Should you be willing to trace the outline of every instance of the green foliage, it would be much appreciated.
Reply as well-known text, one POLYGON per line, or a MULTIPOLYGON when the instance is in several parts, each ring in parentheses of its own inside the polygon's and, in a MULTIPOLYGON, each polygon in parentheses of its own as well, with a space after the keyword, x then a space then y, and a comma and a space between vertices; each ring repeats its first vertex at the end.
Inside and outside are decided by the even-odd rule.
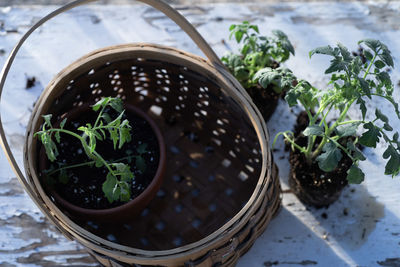
POLYGON ((379 142, 384 142, 388 146, 382 158, 388 159, 385 169, 385 173, 394 176, 400 173, 400 150, 399 133, 395 131, 390 139, 390 133, 394 131, 387 116, 378 109, 375 110, 375 117, 371 120, 366 119, 369 108, 368 102, 378 97, 386 100, 393 108, 396 115, 400 119, 399 106, 392 96, 394 87, 389 74, 390 68, 394 67, 393 59, 387 46, 377 40, 365 39, 358 43, 364 46, 364 55, 368 61, 363 65, 360 56, 353 56, 346 47, 339 43, 336 47, 326 46, 317 48, 309 52, 310 57, 316 54, 327 55, 331 57, 330 65, 325 71, 331 78, 326 89, 317 89, 306 81, 296 79, 293 74, 288 75, 276 69, 267 68, 259 72, 257 77, 264 88, 271 83, 291 85, 285 97, 290 107, 301 105, 308 114, 309 125, 302 133, 308 140, 307 147, 302 147, 296 144, 296 138, 286 132, 280 133, 276 136, 283 135, 286 141, 290 143, 293 149, 297 149, 304 154, 309 164, 316 161, 322 170, 328 172, 332 171, 336 168, 344 153, 354 162, 347 174, 348 183, 361 183, 364 179, 364 174, 358 166, 359 162, 367 159, 357 147, 357 144, 375 148, 379 142), (350 118, 348 112, 351 107, 358 105, 362 115, 361 119, 350 118), (340 115, 328 123, 328 116, 333 111, 340 115), (361 137, 356 133, 362 130, 361 137))
POLYGON ((60 144, 61 138, 60 133, 71 135, 79 140, 89 161, 72 165, 66 165, 58 162, 59 168, 56 169, 52 168, 46 171, 46 178, 58 173, 59 182, 65 184, 68 182, 68 169, 84 166, 94 166, 98 168, 105 167, 108 171, 105 181, 102 186, 103 192, 110 203, 117 200, 126 202, 130 200, 131 196, 130 184, 134 179, 134 175, 128 164, 120 162, 126 160, 129 164, 134 157, 136 160, 136 166, 140 172, 144 172, 146 168, 146 163, 142 155, 147 152, 147 144, 143 143, 137 149, 137 156, 132 153, 127 157, 111 162, 107 162, 96 150, 97 141, 111 140, 114 146, 114 150, 121 149, 124 144, 131 141, 131 127, 128 120, 123 119, 124 110, 122 101, 119 98, 105 97, 92 106, 92 110, 98 113, 96 120, 93 125, 89 122, 84 126, 79 127, 76 132, 64 129, 67 120, 65 119, 61 122, 59 128, 54 128, 51 123, 52 115, 43 115, 44 121, 41 131, 34 133, 40 140, 44 146, 48 159, 53 162, 57 159, 58 153, 56 142, 60 144), (115 119, 111 119, 110 115, 105 111, 108 106, 113 109, 119 114, 115 119))
MULTIPOLYGON (((272 67, 277 64, 284 62, 289 58, 290 54, 294 54, 294 49, 285 33, 279 30, 274 30, 271 37, 263 36, 259 34, 258 26, 253 25, 246 21, 241 24, 237 24, 231 25, 229 29, 230 33, 230 38, 234 37, 237 43, 241 45, 239 50, 239 54, 234 53, 230 53, 223 57, 222 56, 222 61, 228 68, 238 81, 246 88, 257 86, 257 80, 254 75, 260 70, 267 67, 272 67)), ((273 87, 276 92, 281 92, 282 88, 277 85, 273 87)))

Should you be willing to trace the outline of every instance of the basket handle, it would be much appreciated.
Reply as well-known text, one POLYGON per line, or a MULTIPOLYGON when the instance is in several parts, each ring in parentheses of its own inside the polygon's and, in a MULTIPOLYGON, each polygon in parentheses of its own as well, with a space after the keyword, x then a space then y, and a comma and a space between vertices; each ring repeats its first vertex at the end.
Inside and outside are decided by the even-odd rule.
MULTIPOLYGON (((178 12, 162 0, 136 0, 142 2, 160 11, 176 23, 182 30, 186 32, 189 36, 204 54, 217 69, 223 70, 224 66, 219 58, 205 40, 191 24, 178 12)), ((41 19, 35 24, 25 33, 11 52, 5 63, 5 64, 0 73, 0 101, 7 76, 14 60, 20 48, 32 33, 43 24, 58 15, 78 6, 92 2, 95 2, 99 0, 76 0, 57 9, 41 19)), ((30 186, 17 163, 11 150, 4 131, 2 120, 0 115, 0 143, 13 170, 22 185, 28 194, 35 203, 42 211, 55 225, 59 226, 59 222, 51 216, 49 210, 42 206, 37 195, 30 186)), ((62 227, 57 227, 69 238, 70 234, 62 230, 62 227)))

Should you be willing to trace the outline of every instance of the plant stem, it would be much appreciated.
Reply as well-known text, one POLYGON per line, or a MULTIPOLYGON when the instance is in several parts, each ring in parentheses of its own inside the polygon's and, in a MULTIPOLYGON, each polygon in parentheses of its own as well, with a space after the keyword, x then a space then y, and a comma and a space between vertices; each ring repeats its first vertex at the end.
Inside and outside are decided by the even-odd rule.
POLYGON ((354 99, 349 101, 339 117, 333 125, 326 131, 325 130, 324 136, 321 142, 317 148, 312 154, 312 159, 319 155, 319 154, 322 150, 323 146, 325 145, 328 140, 330 135, 333 131, 338 125, 345 117, 349 109, 353 103, 356 99, 354 99))
POLYGON ((93 124, 93 128, 97 128, 96 127, 103 113, 105 108, 106 108, 106 105, 104 105, 99 113, 97 117, 94 126, 93 124))
POLYGON ((285 138, 285 140, 289 141, 289 143, 299 150, 304 153, 305 149, 297 144, 285 133, 283 133, 283 135, 285 138))
POLYGON ((377 51, 370 62, 365 73, 363 77, 363 79, 365 79, 369 73, 370 69, 371 69, 372 65, 374 62, 377 56, 379 51, 377 51))
POLYGON ((81 136, 71 131, 63 129, 57 129, 51 128, 53 129, 48 129, 45 131, 50 132, 60 132, 68 134, 73 136, 77 138, 82 141, 86 140, 81 136))
MULTIPOLYGON (((71 165, 70 165, 56 169, 49 173, 48 175, 51 175, 57 172, 68 169, 75 168, 92 165, 93 164, 95 164, 95 161, 93 160, 91 161, 90 161, 82 163, 71 165)), ((116 160, 109 163, 119 162, 132 158, 136 157, 138 156, 135 155, 131 156, 127 156, 116 160)))

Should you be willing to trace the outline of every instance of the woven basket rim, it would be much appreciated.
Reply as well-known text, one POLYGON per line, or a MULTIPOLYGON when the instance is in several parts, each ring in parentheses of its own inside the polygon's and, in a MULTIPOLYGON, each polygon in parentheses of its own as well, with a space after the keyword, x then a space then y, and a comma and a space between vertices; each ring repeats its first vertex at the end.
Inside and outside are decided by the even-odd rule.
MULTIPOLYGON (((234 233, 238 231, 248 221, 261 200, 260 196, 266 192, 266 184, 270 181, 271 160, 267 144, 268 135, 265 124, 260 118, 262 118, 258 111, 250 101, 248 95, 237 81, 223 66, 215 65, 201 57, 175 48, 156 44, 144 43, 135 43, 110 46, 96 50, 78 59, 62 70, 55 76, 42 93, 36 104, 27 128, 26 143, 31 137, 32 122, 40 115, 38 111, 44 110, 46 101, 51 94, 53 88, 60 82, 75 74, 71 69, 76 71, 77 67, 88 67, 92 60, 105 56, 111 52, 115 54, 138 51, 151 53, 156 57, 162 55, 167 59, 179 62, 183 65, 189 64, 208 73, 209 78, 219 82, 224 93, 234 99, 246 114, 257 135, 262 155, 262 165, 259 178, 250 198, 239 212, 226 223, 209 235, 193 243, 167 250, 146 250, 129 247, 112 242, 97 236, 79 226, 60 211, 43 191, 41 187, 32 189, 37 193, 39 202, 48 209, 68 233, 81 242, 97 252, 117 258, 124 257, 147 260, 149 256, 154 260, 172 259, 188 251, 200 251, 208 250, 222 240, 226 239, 226 243, 234 233), (111 253, 106 247, 114 249, 111 253), (266 178, 267 168, 269 173, 266 178), (51 205, 46 205, 47 201, 51 205)), ((24 162, 26 171, 30 168, 31 164, 24 162)), ((39 180, 33 172, 34 180, 39 180)), ((29 183, 31 187, 36 185, 29 183)))

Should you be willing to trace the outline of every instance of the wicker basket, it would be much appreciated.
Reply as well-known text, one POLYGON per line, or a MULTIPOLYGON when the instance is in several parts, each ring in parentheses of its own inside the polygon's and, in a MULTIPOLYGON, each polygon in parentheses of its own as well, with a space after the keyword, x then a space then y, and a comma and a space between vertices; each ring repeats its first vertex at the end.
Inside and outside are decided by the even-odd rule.
MULTIPOLYGON (((244 89, 227 71, 212 50, 194 28, 180 14, 163 2, 154 0, 140 0, 165 13, 173 20, 193 39, 209 60, 172 48, 153 44, 131 44, 103 48, 81 58, 59 73, 43 92, 35 106, 28 126, 24 160, 26 172, 24 177, 12 154, 1 124, 0 131, 3 148, 18 178, 32 199, 42 211, 67 237, 83 244, 96 259, 105 266, 147 265, 176 266, 233 266, 240 256, 246 252, 265 228, 280 206, 280 186, 276 168, 273 163, 268 144, 269 140, 265 123, 244 89), (46 195, 38 178, 38 153, 40 145, 33 135, 39 128, 42 122, 41 114, 52 113, 55 118, 83 103, 93 103, 103 96, 118 96, 148 113, 158 124, 163 132, 167 147, 167 174, 161 190, 141 216, 121 225, 96 224, 71 218, 46 195)), ((91 0, 79 0, 61 8, 42 19, 23 37, 11 54, 1 74, 0 87, 1 92, 10 67, 21 45, 35 29, 56 15, 91 0)))

